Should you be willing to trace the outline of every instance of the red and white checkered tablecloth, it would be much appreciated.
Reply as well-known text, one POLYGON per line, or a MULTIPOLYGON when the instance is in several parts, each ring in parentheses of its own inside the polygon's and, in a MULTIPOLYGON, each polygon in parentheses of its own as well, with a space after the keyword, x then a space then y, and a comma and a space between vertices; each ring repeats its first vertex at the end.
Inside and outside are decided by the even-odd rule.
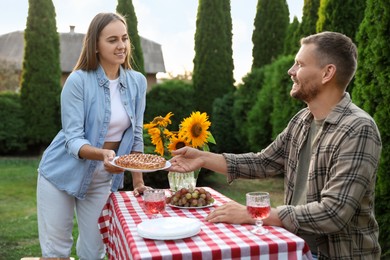
MULTIPOLYGON (((174 240, 154 240, 141 238, 137 232, 137 225, 150 217, 144 210, 142 197, 134 197, 132 192, 116 192, 111 194, 109 199, 103 210, 99 220, 99 225, 103 240, 106 246, 109 259, 121 260, 126 259, 308 259, 312 258, 309 248, 303 239, 282 228, 265 226, 270 232, 265 235, 255 235, 249 231, 254 227, 250 225, 236 225, 220 223, 216 224, 210 223, 204 220, 214 207, 198 209, 181 209, 168 206, 162 217, 183 217, 198 218, 202 223, 201 232, 193 237, 174 240)), ((216 200, 215 207, 231 200, 211 188, 205 187, 216 200)))

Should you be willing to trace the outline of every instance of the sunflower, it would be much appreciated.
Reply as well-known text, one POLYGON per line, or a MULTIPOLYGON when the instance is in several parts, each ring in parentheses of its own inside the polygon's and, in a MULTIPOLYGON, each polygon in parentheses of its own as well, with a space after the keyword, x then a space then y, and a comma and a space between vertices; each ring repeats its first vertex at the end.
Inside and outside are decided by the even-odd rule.
POLYGON ((155 152, 163 156, 164 152, 164 144, 163 140, 161 136, 161 132, 159 128, 157 127, 152 128, 148 129, 148 133, 151 137, 151 141, 153 145, 154 144, 156 148, 155 147, 155 152))
POLYGON ((192 144, 192 147, 202 147, 206 143, 209 136, 210 132, 207 131, 211 124, 206 113, 201 113, 198 111, 192 113, 190 117, 186 118, 182 121, 179 135, 181 135, 192 144))
POLYGON ((172 114, 174 113, 170 112, 164 117, 160 116, 155 117, 153 120, 153 121, 148 124, 144 124, 144 128, 146 129, 150 129, 156 127, 161 127, 165 128, 170 124, 172 123, 170 117, 174 115, 172 114))
POLYGON ((160 116, 155 117, 150 123, 144 125, 144 127, 147 131, 151 139, 151 143, 155 146, 155 152, 163 156, 167 150, 172 151, 181 148, 185 146, 189 146, 203 149, 201 150, 209 151, 208 143, 216 143, 212 135, 208 130, 211 124, 208 120, 208 116, 207 113, 201 113, 199 111, 191 113, 190 117, 184 119, 179 127, 179 131, 170 131, 167 127, 172 124, 171 117, 174 113, 170 112, 164 117, 160 116))
POLYGON ((190 146, 190 145, 183 136, 173 135, 170 138, 170 143, 168 145, 168 149, 171 153, 174 150, 176 150, 186 146, 190 146))

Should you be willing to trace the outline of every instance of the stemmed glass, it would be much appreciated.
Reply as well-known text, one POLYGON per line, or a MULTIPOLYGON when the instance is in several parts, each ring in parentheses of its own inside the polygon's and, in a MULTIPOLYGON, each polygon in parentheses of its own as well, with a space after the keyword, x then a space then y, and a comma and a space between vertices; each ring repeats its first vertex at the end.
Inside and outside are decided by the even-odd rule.
POLYGON ((164 211, 165 210, 166 202, 165 190, 163 189, 150 189, 144 191, 144 206, 147 212, 151 214, 152 214, 152 218, 156 218, 160 217, 160 213, 164 211))
POLYGON ((250 192, 246 194, 246 202, 247 210, 253 219, 254 218, 256 221, 256 225, 251 231, 252 233, 257 234, 259 235, 268 233, 268 230, 263 228, 263 219, 267 218, 269 216, 271 208, 270 205, 270 198, 269 193, 265 192, 250 192))

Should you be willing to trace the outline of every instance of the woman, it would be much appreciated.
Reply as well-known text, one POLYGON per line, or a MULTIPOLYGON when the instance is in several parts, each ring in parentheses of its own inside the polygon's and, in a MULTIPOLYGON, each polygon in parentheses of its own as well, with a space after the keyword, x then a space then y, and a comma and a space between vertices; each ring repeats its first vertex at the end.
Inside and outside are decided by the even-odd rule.
MULTIPOLYGON (((81 54, 73 72, 69 76, 61 93, 61 108, 62 128, 44 153, 38 169, 37 201, 39 236, 43 258, 69 258, 73 241, 72 234, 74 212, 76 213, 79 232, 76 249, 80 259, 103 259, 106 254, 98 228, 98 217, 111 191, 116 191, 123 184, 123 171, 109 163, 117 155, 143 152, 143 115, 145 107, 146 79, 141 73, 132 70, 130 65, 131 51, 126 22, 122 16, 112 13, 100 13, 92 20, 85 38, 81 54)), ((132 172, 134 191, 136 197, 146 189, 141 172, 132 172)))

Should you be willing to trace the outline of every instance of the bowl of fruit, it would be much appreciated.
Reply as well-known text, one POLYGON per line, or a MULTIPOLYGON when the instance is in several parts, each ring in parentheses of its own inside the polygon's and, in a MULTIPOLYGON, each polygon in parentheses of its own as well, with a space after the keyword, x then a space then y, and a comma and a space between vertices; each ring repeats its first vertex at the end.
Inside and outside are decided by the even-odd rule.
POLYGON ((213 206, 215 201, 210 192, 203 188, 199 188, 191 189, 183 188, 171 194, 173 195, 167 198, 167 204, 172 207, 183 208, 204 208, 213 206))

